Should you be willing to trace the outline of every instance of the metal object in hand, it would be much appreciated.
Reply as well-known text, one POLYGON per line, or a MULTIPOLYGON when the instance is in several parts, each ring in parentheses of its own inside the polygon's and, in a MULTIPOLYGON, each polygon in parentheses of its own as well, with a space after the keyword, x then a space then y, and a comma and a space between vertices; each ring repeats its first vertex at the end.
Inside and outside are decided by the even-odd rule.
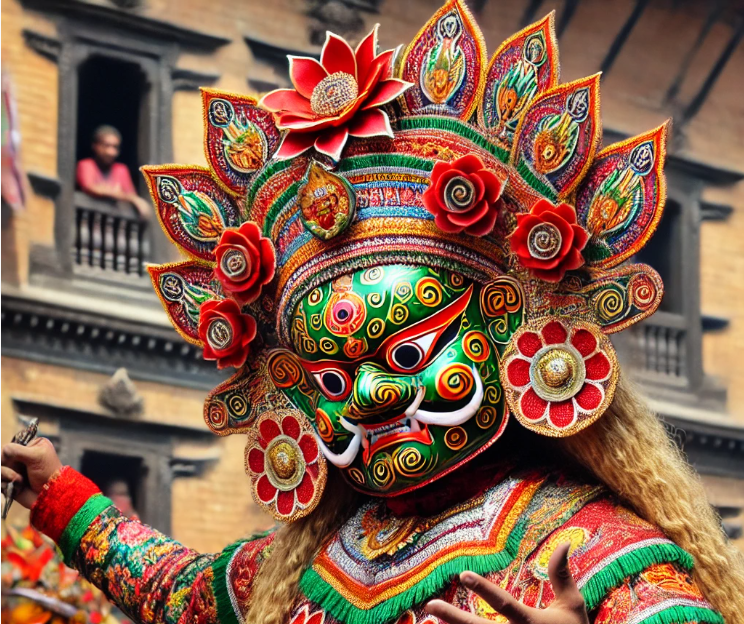
MULTIPOLYGON (((26 427, 15 435, 12 440, 11 443, 19 444, 26 447, 36 436, 38 431, 38 418, 33 418, 26 427)), ((14 499, 14 483, 11 482, 7 484, 5 491, 5 502, 2 511, 2 519, 5 520, 14 499)))

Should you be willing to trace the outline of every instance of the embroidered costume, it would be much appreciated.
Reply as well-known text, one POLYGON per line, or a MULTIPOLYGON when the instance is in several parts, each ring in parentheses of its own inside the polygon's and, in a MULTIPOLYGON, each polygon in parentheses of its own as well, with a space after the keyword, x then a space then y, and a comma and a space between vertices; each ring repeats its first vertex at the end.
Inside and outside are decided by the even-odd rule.
MULTIPOLYGON (((691 580, 692 557, 621 504, 606 489, 557 468, 511 464, 497 451, 507 426, 554 438, 577 434, 599 419, 613 400, 620 370, 608 335, 651 315, 659 306, 663 288, 657 272, 643 264, 621 264, 645 245, 660 219, 665 197, 663 166, 668 125, 602 149, 598 75, 561 85, 552 14, 506 40, 488 60, 482 35, 462 0, 448 0, 404 51, 378 52, 376 28, 354 49, 330 32, 319 59, 290 57, 292 85, 256 99, 203 89, 206 167, 170 165, 143 168, 163 229, 189 259, 149 269, 155 289, 178 332, 220 367, 236 367, 236 374, 210 393, 204 407, 205 422, 217 435, 247 434, 245 461, 254 501, 283 523, 312 514, 323 495, 329 471, 339 471, 364 500, 303 571, 290 624, 437 624, 422 606, 437 597, 493 621, 507 621, 457 580, 466 569, 482 574, 529 606, 544 608, 555 599, 546 570, 551 554, 563 542, 571 542, 569 565, 594 624, 630 622, 648 624, 723 623, 691 580)), ((236 542, 217 555, 199 555, 121 513, 83 476, 67 467, 46 486, 32 512, 33 523, 57 541, 67 560, 139 622, 249 623, 253 581, 272 553, 274 533, 236 542)))

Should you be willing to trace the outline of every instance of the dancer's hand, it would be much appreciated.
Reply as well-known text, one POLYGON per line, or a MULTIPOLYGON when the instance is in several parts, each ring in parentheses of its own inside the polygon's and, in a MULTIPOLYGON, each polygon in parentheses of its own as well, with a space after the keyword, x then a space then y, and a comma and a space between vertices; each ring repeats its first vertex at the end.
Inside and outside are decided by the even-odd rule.
MULTIPOLYGON (((537 609, 528 607, 518 602, 507 592, 473 572, 465 572, 460 575, 461 583, 486 601, 496 611, 509 619, 509 624, 590 624, 584 601, 575 583, 568 566, 568 552, 571 545, 567 543, 559 546, 549 560, 548 574, 556 598, 547 609, 537 609)), ((448 624, 490 624, 491 621, 471 614, 440 600, 433 600, 426 605, 427 612, 448 624)))
POLYGON ((25 508, 31 508, 43 487, 54 473, 61 469, 62 465, 52 444, 48 439, 39 437, 32 440, 27 446, 11 443, 2 447, 2 473, 3 494, 7 483, 14 482, 14 499, 25 508))

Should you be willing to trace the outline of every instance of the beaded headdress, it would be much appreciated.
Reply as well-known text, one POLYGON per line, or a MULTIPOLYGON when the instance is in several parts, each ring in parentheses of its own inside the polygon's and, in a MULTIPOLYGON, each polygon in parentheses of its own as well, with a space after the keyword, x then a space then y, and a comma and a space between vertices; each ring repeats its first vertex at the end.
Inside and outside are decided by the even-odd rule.
MULTIPOLYGON (((276 431, 306 450, 313 432, 280 390, 305 381, 289 362, 272 356, 273 348, 292 344, 291 314, 297 303, 319 285, 357 270, 393 264, 426 265, 485 285, 499 279, 501 287, 484 291, 492 324, 503 323, 512 305, 524 305, 523 324, 511 337, 501 359, 501 378, 509 410, 526 427, 549 436, 568 436, 595 422, 612 400, 619 370, 608 336, 652 314, 661 302, 662 284, 657 272, 643 264, 622 264, 646 243, 659 222, 666 195, 663 169, 668 123, 632 139, 602 148, 598 74, 561 85, 552 14, 512 36, 488 58, 482 34, 462 0, 448 0, 405 49, 378 53, 376 28, 355 49, 329 32, 320 59, 289 57, 292 88, 271 92, 261 99, 203 88, 205 166, 168 165, 143 167, 162 227, 188 260, 149 268, 155 289, 178 332, 221 366, 236 366, 238 372, 208 395, 204 411, 207 424, 219 436, 241 431, 266 449, 266 431, 276 431)), ((307 487, 279 510, 258 491, 257 499, 281 519, 295 518, 311 510, 318 487, 307 487)), ((317 486, 325 480, 325 463, 316 446, 299 459, 317 486)), ((247 455, 247 465, 257 490, 268 467, 247 455)), ((281 470, 275 468, 270 484, 283 493, 281 470)))

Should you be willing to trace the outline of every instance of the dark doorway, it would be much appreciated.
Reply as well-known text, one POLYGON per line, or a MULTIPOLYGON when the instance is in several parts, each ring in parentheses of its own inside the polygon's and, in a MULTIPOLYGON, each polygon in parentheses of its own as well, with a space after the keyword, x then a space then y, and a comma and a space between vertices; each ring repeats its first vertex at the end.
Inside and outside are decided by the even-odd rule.
POLYGON ((123 481, 127 483, 133 506, 136 511, 145 509, 144 492, 144 482, 145 472, 142 457, 121 455, 85 450, 82 455, 80 472, 94 482, 102 491, 106 492, 108 487, 115 482, 123 481))
POLYGON ((80 65, 78 80, 78 97, 76 151, 76 162, 91 155, 91 140, 94 130, 101 125, 111 125, 118 129, 122 136, 121 151, 119 160, 127 165, 136 186, 140 186, 141 182, 138 168, 149 155, 143 154, 141 148, 146 142, 140 133, 142 125, 140 117, 146 102, 147 81, 143 72, 139 65, 103 56, 92 56, 80 65))
POLYGON ((653 267, 659 274, 664 284, 664 295, 659 310, 675 314, 684 314, 684 277, 682 273, 683 266, 682 213, 680 205, 676 201, 668 200, 665 206, 662 218, 655 233, 645 247, 638 252, 636 259, 653 267))

